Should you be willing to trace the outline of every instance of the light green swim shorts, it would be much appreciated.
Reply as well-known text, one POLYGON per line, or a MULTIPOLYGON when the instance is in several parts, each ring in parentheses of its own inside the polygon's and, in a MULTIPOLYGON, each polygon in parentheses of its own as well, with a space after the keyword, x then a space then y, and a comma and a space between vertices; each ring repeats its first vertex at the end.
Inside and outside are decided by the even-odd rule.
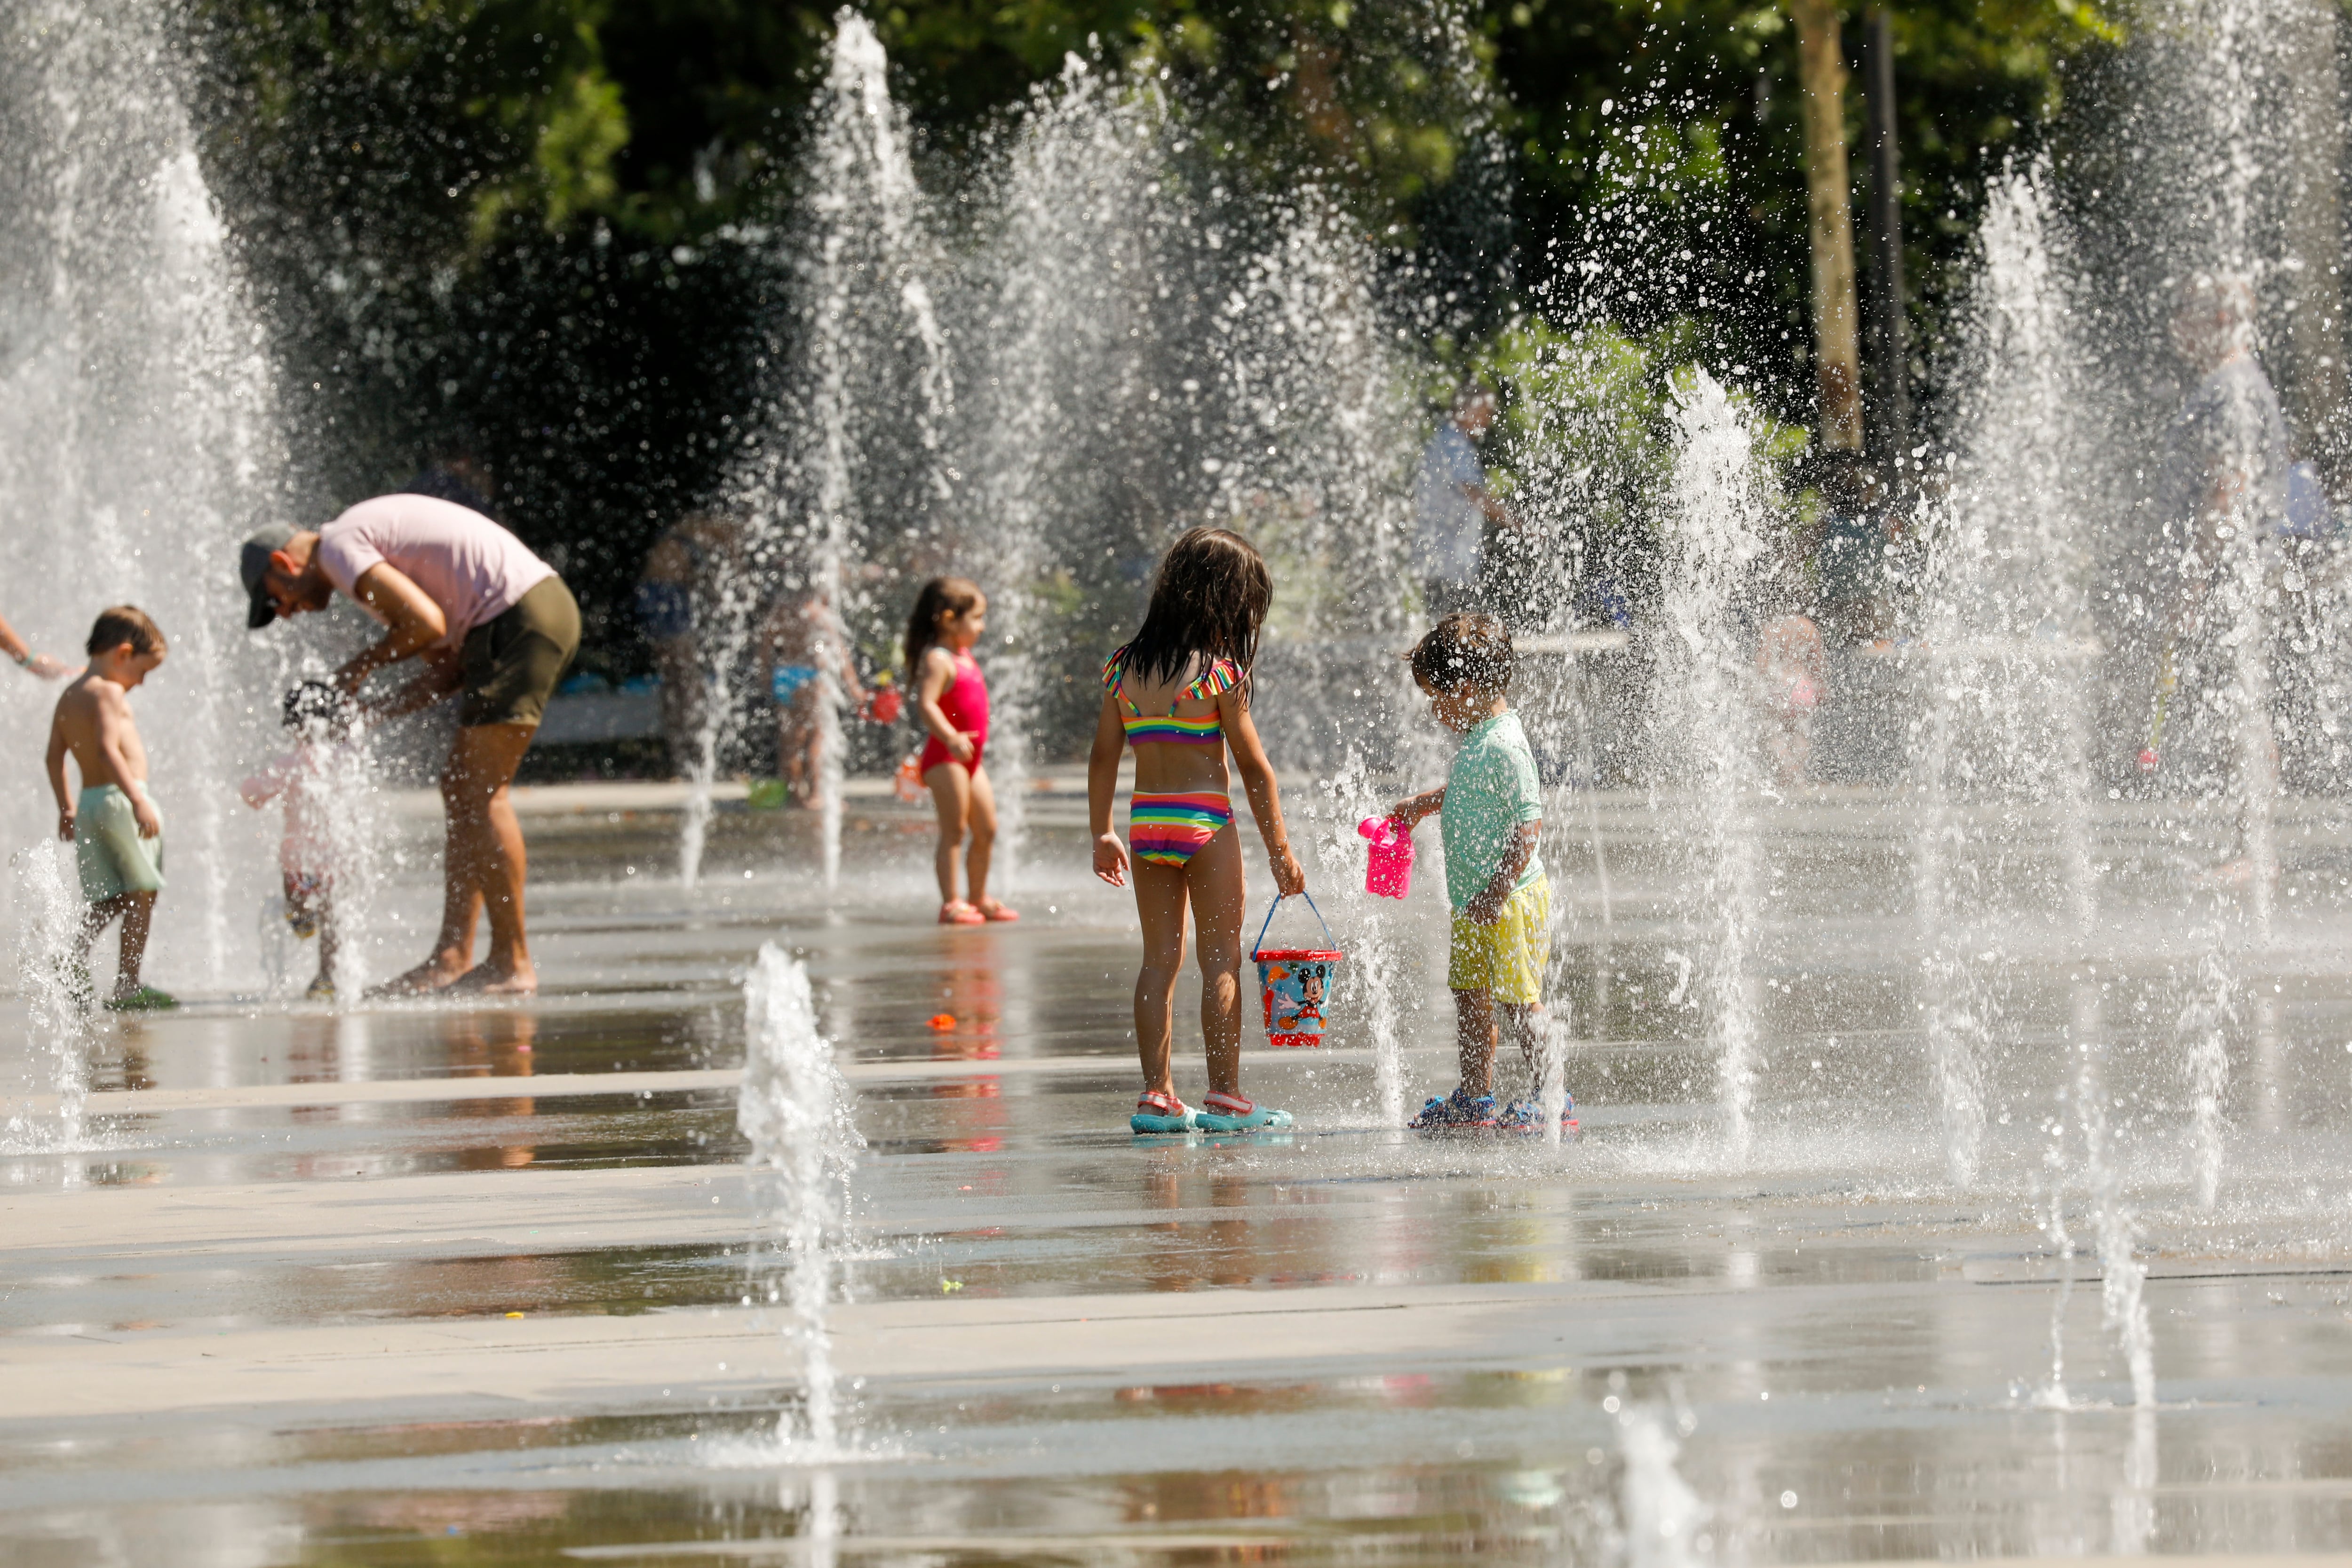
POLYGON ((97 902, 127 893, 161 891, 164 887, 163 836, 149 839, 140 837, 132 802, 119 786, 110 784, 83 788, 78 799, 75 840, 79 878, 85 900, 97 902))

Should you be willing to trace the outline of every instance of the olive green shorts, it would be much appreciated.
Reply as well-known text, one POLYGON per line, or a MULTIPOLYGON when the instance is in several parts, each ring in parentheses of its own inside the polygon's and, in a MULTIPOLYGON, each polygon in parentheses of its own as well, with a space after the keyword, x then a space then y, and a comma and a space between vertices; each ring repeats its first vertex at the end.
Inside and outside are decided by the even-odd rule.
POLYGON ((560 578, 551 576, 533 587, 496 618, 467 632, 461 647, 463 690, 459 723, 464 727, 502 724, 540 724, 548 702, 577 649, 583 634, 580 613, 574 597, 560 578))
POLYGON ((77 800, 75 841, 78 876, 85 900, 96 903, 131 893, 155 893, 164 889, 163 837, 141 838, 132 805, 127 794, 114 784, 83 788, 77 800))

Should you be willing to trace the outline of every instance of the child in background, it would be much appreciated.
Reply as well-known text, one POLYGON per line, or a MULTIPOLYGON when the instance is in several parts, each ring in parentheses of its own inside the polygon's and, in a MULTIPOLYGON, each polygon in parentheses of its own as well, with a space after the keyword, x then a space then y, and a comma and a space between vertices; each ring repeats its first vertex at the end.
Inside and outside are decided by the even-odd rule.
MULTIPOLYGON (((782 595, 768 612, 763 626, 772 700, 776 709, 778 767, 786 797, 811 808, 820 807, 827 737, 820 710, 823 674, 833 675, 840 701, 854 711, 866 712, 871 699, 858 679, 848 635, 827 594, 794 589, 782 595)), ((831 743, 842 744, 837 727, 831 743)))
POLYGON ((164 886, 162 823, 147 784, 147 758, 128 703, 128 695, 165 660, 164 637, 148 616, 125 605, 100 613, 86 645, 90 665, 65 689, 55 709, 45 765, 58 809, 58 836, 75 844, 79 883, 88 906, 77 938, 77 993, 88 1004, 87 952, 101 931, 118 916, 122 920, 117 981, 104 1005, 114 1011, 146 1011, 175 1007, 177 1000, 141 980, 155 898, 164 886), (67 794, 65 760, 69 752, 80 772, 79 795, 67 794))
POLYGON ((1824 641, 1814 621, 1801 614, 1788 614, 1767 622, 1759 630, 1756 660, 1765 713, 1764 747, 1782 784, 1794 786, 1806 781, 1811 748, 1814 714, 1822 700, 1826 658, 1824 641))
POLYGON ((1104 697, 1089 764, 1088 793, 1094 873, 1112 886, 1125 885, 1132 847, 1134 886, 1146 948, 1134 994, 1135 1026, 1145 1086, 1129 1122, 1134 1132, 1232 1131, 1291 1124, 1291 1113, 1254 1104, 1240 1092, 1240 970, 1245 908, 1243 859, 1230 804, 1226 751, 1241 773, 1277 889, 1286 897, 1304 891, 1304 875, 1286 841, 1276 780, 1250 717, 1251 675, 1259 633, 1271 600, 1270 576, 1262 557, 1245 540, 1223 529, 1197 528, 1180 538, 1160 563, 1142 628, 1103 668, 1104 697), (1172 991, 1182 963, 1188 902, 1192 911, 1202 984, 1202 1016, 1210 1090, 1197 1112, 1177 1099, 1172 1083, 1172 991), (1121 845, 1111 822, 1122 745, 1137 753, 1129 847, 1121 845))
POLYGON ((1450 1096, 1430 1100, 1411 1127, 1540 1126, 1542 1112, 1532 1093, 1498 1112, 1491 1086, 1498 1022, 1518 1043, 1533 1080, 1543 1023, 1541 987, 1549 944, 1548 882, 1537 853, 1543 813, 1536 765, 1520 721, 1508 704, 1514 658, 1508 632, 1496 616, 1457 613, 1444 617, 1408 655, 1416 681, 1442 723, 1464 737, 1444 785, 1396 804, 1390 814, 1408 829, 1431 814, 1441 814, 1448 896, 1453 910, 1447 983, 1455 1003, 1460 1084, 1450 1096))
POLYGON ((1018 913, 986 893, 986 886, 997 822, 992 785, 982 764, 990 717, 986 683, 971 651, 985 632, 986 600, 975 584, 963 578, 941 577, 925 583, 910 615, 905 646, 908 679, 928 737, 916 766, 931 793, 940 831, 935 867, 942 900, 938 921, 942 924, 972 925, 1019 920, 1018 913), (956 860, 968 834, 971 845, 964 855, 968 899, 956 896, 956 860))
POLYGON ((281 755, 239 785, 241 797, 256 810, 276 798, 283 801, 283 827, 279 849, 286 920, 299 939, 319 938, 319 970, 304 994, 311 999, 331 999, 338 938, 332 906, 333 868, 331 834, 321 804, 314 795, 321 772, 320 747, 349 740, 357 730, 352 703, 329 684, 307 680, 285 695, 282 722, 296 734, 296 749, 281 755))

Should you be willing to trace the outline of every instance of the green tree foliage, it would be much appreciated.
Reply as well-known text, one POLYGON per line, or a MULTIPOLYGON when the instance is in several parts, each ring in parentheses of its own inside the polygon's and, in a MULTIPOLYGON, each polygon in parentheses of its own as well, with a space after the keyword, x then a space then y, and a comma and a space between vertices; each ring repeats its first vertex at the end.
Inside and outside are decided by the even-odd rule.
MULTIPOLYGON (((627 660, 626 591, 653 532, 705 496, 741 442, 760 377, 761 327, 791 285, 772 246, 833 17, 829 2, 753 0, 184 0, 210 173, 278 332, 302 469, 288 509, 308 518, 406 478, 429 458, 468 447, 498 473, 501 512, 530 540, 563 556, 590 611, 595 646, 627 660)), ((1780 10, 1737 0, 904 0, 866 7, 892 57, 895 86, 934 158, 953 158, 1076 55, 1155 75, 1202 124, 1200 178, 1325 183, 1395 261, 1392 294, 1438 342, 1485 342, 1533 294, 1560 316, 1595 265, 1664 285, 1611 298, 1605 328, 1641 351, 1643 385, 1661 386, 1657 345, 1672 335, 1679 358, 1749 363, 1757 387, 1801 386, 1804 207, 1789 26, 1780 10)), ((1923 0, 1896 13, 1912 263, 1929 325, 1989 169, 2040 137, 2057 107, 2066 60, 2112 33, 2088 0, 1923 0)), ((1516 386, 1525 342, 1503 337, 1493 366, 1516 386)))
MULTIPOLYGON (((1693 258, 1684 287, 1630 314, 1637 331, 1684 309, 1698 288, 1743 303, 1731 318, 1714 317, 1719 353, 1765 368, 1785 418, 1806 414, 1806 215, 1793 31, 1781 8, 1738 0, 1482 0, 1482 25, 1494 40, 1517 157, 1522 279, 1535 288, 1595 252, 1615 266, 1689 248, 1693 258), (1632 163, 1647 176, 1630 188, 1617 176, 1632 163)), ((1908 273, 1916 285, 1915 343, 1932 342, 1989 174, 2017 153, 2040 145, 2060 107, 2067 61, 2119 37, 2105 13, 2083 0, 1923 0, 1894 7, 1908 273)), ((1848 96, 1849 143, 1861 153, 1864 108, 1858 89, 1848 96)), ((1859 47, 1858 9, 1846 28, 1850 58, 1859 47)))

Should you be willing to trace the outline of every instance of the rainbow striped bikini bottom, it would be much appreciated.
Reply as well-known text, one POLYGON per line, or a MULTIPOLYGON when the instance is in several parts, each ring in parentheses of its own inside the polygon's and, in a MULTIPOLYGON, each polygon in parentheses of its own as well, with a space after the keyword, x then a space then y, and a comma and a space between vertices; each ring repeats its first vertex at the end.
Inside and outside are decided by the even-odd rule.
POLYGON ((1175 794, 1134 794, 1131 803, 1129 844, 1136 859, 1181 868, 1219 832, 1234 821, 1229 795, 1217 792, 1175 794))

